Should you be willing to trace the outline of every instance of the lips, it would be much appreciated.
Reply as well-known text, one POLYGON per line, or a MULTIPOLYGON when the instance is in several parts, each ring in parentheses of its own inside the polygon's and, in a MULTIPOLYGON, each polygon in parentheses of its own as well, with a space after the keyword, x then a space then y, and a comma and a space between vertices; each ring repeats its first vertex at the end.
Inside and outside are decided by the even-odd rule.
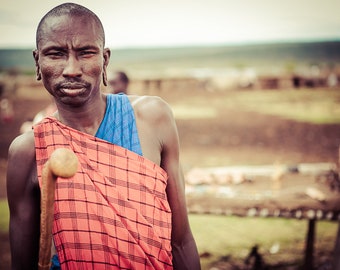
POLYGON ((77 96, 81 94, 86 91, 86 86, 83 84, 64 84, 60 85, 59 89, 64 95, 71 96, 77 96))

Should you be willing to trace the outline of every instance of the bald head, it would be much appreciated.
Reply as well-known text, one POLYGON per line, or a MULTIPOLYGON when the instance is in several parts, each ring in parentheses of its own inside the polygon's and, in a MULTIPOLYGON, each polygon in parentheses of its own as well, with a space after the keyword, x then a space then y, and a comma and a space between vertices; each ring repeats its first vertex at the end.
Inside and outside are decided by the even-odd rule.
POLYGON ((41 20, 38 25, 36 35, 36 44, 37 48, 39 47, 39 43, 42 38, 43 38, 44 34, 44 28, 45 24, 47 24, 49 19, 67 15, 67 16, 76 17, 80 17, 84 18, 91 19, 95 22, 99 30, 98 33, 99 37, 102 39, 103 43, 103 48, 105 44, 105 35, 103 26, 100 20, 96 14, 90 10, 80 5, 72 3, 64 3, 54 8, 47 13, 41 20))

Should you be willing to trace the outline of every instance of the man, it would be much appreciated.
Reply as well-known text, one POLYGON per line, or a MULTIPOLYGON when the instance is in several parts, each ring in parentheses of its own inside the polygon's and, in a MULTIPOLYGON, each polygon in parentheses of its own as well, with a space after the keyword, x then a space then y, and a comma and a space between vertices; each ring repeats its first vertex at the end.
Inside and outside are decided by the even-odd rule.
POLYGON ((7 180, 7 189, 10 212, 10 237, 12 260, 12 269, 36 269, 38 262, 40 210, 40 188, 42 166, 55 148, 62 147, 70 148, 77 154, 80 164, 76 175, 70 179, 58 178, 56 184, 53 231, 53 238, 61 269, 169 269, 190 269, 200 269, 196 245, 189 226, 186 208, 183 178, 179 163, 179 145, 176 125, 168 105, 161 98, 118 95, 105 95, 100 90, 101 82, 107 84, 106 68, 109 62, 110 50, 104 47, 105 37, 101 22, 93 12, 77 4, 67 3, 54 8, 43 17, 37 28, 36 49, 33 53, 36 64, 37 79, 42 81, 46 89, 53 97, 58 110, 53 117, 47 118, 35 126, 33 131, 26 132, 15 139, 9 149, 7 180))
POLYGON ((120 71, 116 71, 118 72, 115 72, 113 77, 110 81, 110 84, 112 89, 112 93, 117 94, 127 94, 127 90, 129 82, 129 79, 125 72, 120 71))

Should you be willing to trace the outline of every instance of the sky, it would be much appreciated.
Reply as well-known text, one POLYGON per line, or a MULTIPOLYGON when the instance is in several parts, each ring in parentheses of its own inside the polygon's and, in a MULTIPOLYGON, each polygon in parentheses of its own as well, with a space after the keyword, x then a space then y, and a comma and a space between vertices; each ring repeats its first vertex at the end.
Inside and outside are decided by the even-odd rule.
MULTIPOLYGON (((97 14, 102 21, 106 35, 106 46, 112 48, 153 47, 194 46, 239 44, 284 41, 309 40, 340 40, 340 0, 199 0, 74 0, 73 2, 86 6, 97 14)), ((42 16, 52 8, 64 2, 57 0, 0 0, 0 31, 1 35, 0 48, 34 48, 36 27, 42 16)))

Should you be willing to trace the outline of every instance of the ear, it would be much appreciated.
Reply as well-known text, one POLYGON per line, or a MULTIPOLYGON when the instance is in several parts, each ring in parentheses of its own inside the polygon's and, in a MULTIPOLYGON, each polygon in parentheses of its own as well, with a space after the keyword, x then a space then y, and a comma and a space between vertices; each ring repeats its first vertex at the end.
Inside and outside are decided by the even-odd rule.
POLYGON ((108 66, 111 53, 109 48, 105 48, 104 51, 103 55, 104 59, 103 68, 103 83, 106 87, 108 85, 107 72, 107 66, 108 66))
POLYGON ((33 56, 35 61, 36 71, 36 78, 38 81, 41 80, 41 74, 39 64, 39 52, 36 48, 36 50, 33 50, 33 56))

